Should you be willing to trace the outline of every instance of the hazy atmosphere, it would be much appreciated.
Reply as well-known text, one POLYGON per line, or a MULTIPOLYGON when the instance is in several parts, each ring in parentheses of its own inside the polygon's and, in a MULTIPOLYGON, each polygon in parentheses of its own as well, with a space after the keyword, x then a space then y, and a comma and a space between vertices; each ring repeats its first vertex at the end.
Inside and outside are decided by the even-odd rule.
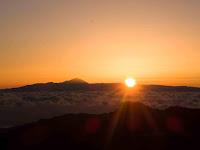
POLYGON ((0 150, 99 150, 193 150, 200 149, 199 141, 200 133, 200 11, 200 0, 0 0, 0 150))
POLYGON ((200 86, 200 72, 199 68, 200 62, 200 37, 199 39, 200 31, 200 0, 56 0, 58 1, 50 0, 0 0, 0 71, 0 89, 7 88, 16 87, 29 84, 50 82, 61 82, 76 77, 84 79, 89 83, 114 82, 124 82, 125 77, 132 77, 136 79, 139 84, 187 85, 192 86, 200 86))

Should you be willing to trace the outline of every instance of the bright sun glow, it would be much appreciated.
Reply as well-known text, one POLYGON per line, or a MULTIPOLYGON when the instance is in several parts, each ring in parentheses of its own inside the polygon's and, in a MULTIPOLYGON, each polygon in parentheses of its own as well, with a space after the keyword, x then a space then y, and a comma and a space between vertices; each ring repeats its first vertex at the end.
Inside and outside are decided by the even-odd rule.
POLYGON ((129 78, 125 80, 126 85, 129 87, 131 87, 135 86, 136 83, 134 79, 130 78, 129 78))

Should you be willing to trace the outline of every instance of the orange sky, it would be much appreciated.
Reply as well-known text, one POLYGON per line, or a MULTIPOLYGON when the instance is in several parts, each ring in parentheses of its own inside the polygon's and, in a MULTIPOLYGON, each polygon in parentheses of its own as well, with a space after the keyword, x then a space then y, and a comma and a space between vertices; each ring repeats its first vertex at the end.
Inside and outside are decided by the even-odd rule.
POLYGON ((77 77, 85 80, 91 83, 98 82, 123 82, 126 77, 133 77, 141 84, 191 85, 196 86, 200 86, 200 20, 200 1, 196 0, 56 0, 29 0, 21 0, 17 1, 13 0, 8 0, 4 1, 0 1, 0 82, 0 88, 6 88, 42 82, 60 82, 77 77))

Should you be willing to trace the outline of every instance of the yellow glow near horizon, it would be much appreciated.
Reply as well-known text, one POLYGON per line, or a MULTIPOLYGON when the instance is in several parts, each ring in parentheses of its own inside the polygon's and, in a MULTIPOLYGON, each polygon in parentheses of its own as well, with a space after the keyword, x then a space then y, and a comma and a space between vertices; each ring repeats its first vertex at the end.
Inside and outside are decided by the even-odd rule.
POLYGON ((130 78, 129 78, 125 80, 125 82, 128 87, 132 87, 136 85, 136 81, 134 79, 130 78))
POLYGON ((133 75, 138 84, 152 84, 182 86, 200 86, 200 50, 199 38, 200 24, 199 14, 200 4, 198 0, 175 0, 171 1, 139 0, 98 0, 94 1, 90 0, 73 0, 61 1, 37 0, 31 1, 23 0, 19 1, 11 0, 13 2, 7 1, 0 1, 0 22, 2 22, 0 28, 0 89, 17 87, 36 83, 57 82, 61 82, 75 78, 79 78, 91 83, 114 83, 123 82, 127 75, 133 75))

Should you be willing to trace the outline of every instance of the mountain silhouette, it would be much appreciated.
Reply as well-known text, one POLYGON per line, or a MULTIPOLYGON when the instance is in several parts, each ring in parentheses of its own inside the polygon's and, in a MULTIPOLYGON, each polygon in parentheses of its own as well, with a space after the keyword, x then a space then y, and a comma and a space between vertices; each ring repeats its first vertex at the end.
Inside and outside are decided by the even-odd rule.
POLYGON ((191 109, 179 107, 177 106, 169 108, 165 110, 159 110, 151 108, 139 102, 123 102, 115 112, 100 114, 68 114, 52 118, 53 119, 41 119, 40 121, 20 126, 7 129, 0 129, 0 145, 1 149, 27 149, 31 150, 35 149, 39 150, 50 149, 97 150, 101 150, 105 149, 110 150, 116 150, 127 149, 142 150, 146 149, 151 150, 175 150, 179 149, 183 150, 194 149, 199 149, 200 123, 200 109, 191 109))
MULTIPOLYGON (((76 78, 71 80, 58 83, 49 82, 47 83, 40 83, 29 85, 24 86, 16 88, 6 89, 1 89, 0 91, 3 92, 32 92, 51 91, 114 91, 123 89, 127 88, 125 87, 127 86, 121 83, 100 83, 90 84, 85 81, 81 79, 76 78)), ((165 92, 196 92, 200 91, 200 88, 196 87, 178 86, 173 86, 155 85, 137 85, 137 88, 138 86, 140 90, 148 91, 165 92)))
POLYGON ((62 83, 69 84, 89 84, 87 82, 83 80, 78 78, 74 78, 74 79, 67 81, 66 81, 62 83))
POLYGON ((3 92, 33 92, 50 91, 87 91, 104 91, 115 90, 119 90, 123 84, 119 83, 100 83, 90 84, 83 80, 78 78, 74 78, 74 79, 67 81, 66 81, 59 83, 47 82, 49 83, 40 83, 29 85, 24 86, 16 88, 6 89, 1 89, 0 91, 3 92))

